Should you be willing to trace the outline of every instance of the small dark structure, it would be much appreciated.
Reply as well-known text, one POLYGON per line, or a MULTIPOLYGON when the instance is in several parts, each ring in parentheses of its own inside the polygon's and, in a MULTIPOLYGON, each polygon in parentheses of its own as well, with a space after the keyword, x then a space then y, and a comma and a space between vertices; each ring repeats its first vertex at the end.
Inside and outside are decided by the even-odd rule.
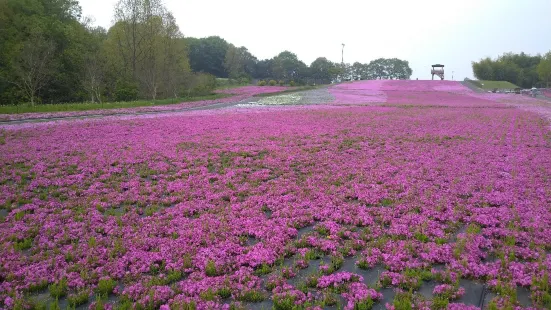
POLYGON ((432 80, 434 80, 434 76, 436 75, 440 77, 442 81, 443 79, 444 81, 444 65, 440 64, 434 64, 433 66, 432 64, 432 68, 431 72, 432 76, 432 80))

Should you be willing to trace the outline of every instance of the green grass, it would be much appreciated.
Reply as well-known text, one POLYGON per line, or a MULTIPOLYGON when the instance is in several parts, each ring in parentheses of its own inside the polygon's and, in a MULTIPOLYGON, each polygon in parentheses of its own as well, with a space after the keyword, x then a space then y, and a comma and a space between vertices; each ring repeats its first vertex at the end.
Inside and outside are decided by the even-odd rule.
POLYGON ((498 81, 478 80, 471 80, 470 82, 476 86, 480 88, 485 90, 502 89, 513 89, 518 88, 518 86, 509 82, 505 81, 498 81))
POLYGON ((77 111, 84 111, 106 109, 128 108, 154 106, 176 104, 184 102, 188 102, 219 99, 231 96, 227 94, 210 94, 210 95, 190 97, 180 98, 172 98, 153 101, 151 100, 143 100, 124 102, 107 102, 102 104, 98 103, 74 103, 52 104, 42 104, 31 106, 27 104, 13 105, 6 105, 0 106, 0 114, 40 113, 48 112, 77 111))

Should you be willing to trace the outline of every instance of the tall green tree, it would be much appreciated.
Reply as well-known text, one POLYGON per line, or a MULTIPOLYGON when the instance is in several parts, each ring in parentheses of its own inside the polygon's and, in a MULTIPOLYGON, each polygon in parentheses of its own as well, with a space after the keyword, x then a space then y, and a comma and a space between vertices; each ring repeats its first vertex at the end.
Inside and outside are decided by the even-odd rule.
POLYGON ((182 84, 190 74, 187 53, 181 33, 172 14, 168 12, 160 0, 119 0, 116 6, 115 24, 108 32, 106 43, 106 48, 111 56, 110 65, 118 74, 117 88, 116 93, 120 93, 120 99, 130 99, 137 96, 154 99, 161 97, 168 97, 177 96, 181 90, 182 84))
POLYGON ((11 100, 25 100, 35 104, 35 100, 48 102, 77 100, 79 96, 80 81, 77 77, 82 64, 82 46, 86 39, 86 31, 83 25, 79 22, 81 11, 77 1, 69 0, 27 0, 23 1, 15 0, 1 0, 0 5, 0 40, 2 44, 0 51, 0 99, 4 103, 11 103, 11 100))
POLYGON ((483 59, 478 62, 472 62, 472 66, 474 75, 480 80, 494 80, 494 73, 492 60, 490 58, 486 58, 484 59, 483 59))
POLYGON ((208 73, 223 78, 228 77, 228 74, 224 65, 226 54, 230 46, 230 44, 225 40, 217 36, 213 36, 205 38, 187 38, 186 40, 189 50, 189 60, 192 71, 208 73))
POLYGON ((320 84, 329 83, 336 77, 336 69, 335 71, 336 64, 330 61, 324 57, 319 57, 311 63, 310 68, 310 73, 312 78, 315 82, 320 84))
POLYGON ((273 67, 273 59, 265 59, 257 62, 255 68, 253 76, 254 78, 263 79, 268 79, 272 77, 273 75, 272 69, 273 67))
POLYGON ((409 67, 409 62, 395 58, 390 59, 380 58, 370 62, 365 69, 365 77, 369 79, 410 79, 413 70, 409 67))
POLYGON ((54 74, 56 67, 56 62, 54 58, 56 48, 53 41, 42 37, 41 35, 33 35, 23 43, 16 58, 12 61, 11 76, 7 78, 12 84, 16 85, 34 107, 38 93, 50 80, 54 74))
POLYGON ((308 67, 301 61, 298 58, 294 53, 288 51, 284 51, 273 58, 272 65, 272 71, 274 78, 281 80, 289 81, 293 80, 296 81, 301 80, 307 77, 308 73, 307 74, 308 67))
POLYGON ((103 95, 106 85, 106 76, 108 69, 106 65, 106 61, 107 56, 104 48, 104 44, 107 37, 107 34, 105 29, 101 27, 93 27, 86 24, 89 34, 87 44, 87 49, 84 58, 85 63, 81 72, 81 83, 83 88, 86 92, 90 101, 93 102, 102 102, 103 95))
POLYGON ((254 74, 256 64, 258 60, 244 47, 237 48, 231 43, 225 55, 224 67, 230 79, 250 78, 254 74))

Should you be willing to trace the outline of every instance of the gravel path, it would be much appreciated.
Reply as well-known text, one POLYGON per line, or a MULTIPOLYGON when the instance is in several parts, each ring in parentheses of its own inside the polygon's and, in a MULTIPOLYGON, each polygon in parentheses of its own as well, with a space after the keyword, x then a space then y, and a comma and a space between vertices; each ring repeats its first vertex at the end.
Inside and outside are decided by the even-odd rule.
POLYGON ((29 123, 46 122, 64 120, 84 119, 95 118, 111 117, 116 116, 131 116, 146 115, 165 114, 181 112, 190 111, 196 111, 218 109, 236 105, 235 101, 229 103, 221 103, 204 106, 188 108, 177 109, 171 110, 149 111, 140 112, 132 113, 119 113, 93 114, 74 116, 49 117, 47 118, 39 118, 16 120, 1 120, 0 125, 20 124, 25 123, 29 123))

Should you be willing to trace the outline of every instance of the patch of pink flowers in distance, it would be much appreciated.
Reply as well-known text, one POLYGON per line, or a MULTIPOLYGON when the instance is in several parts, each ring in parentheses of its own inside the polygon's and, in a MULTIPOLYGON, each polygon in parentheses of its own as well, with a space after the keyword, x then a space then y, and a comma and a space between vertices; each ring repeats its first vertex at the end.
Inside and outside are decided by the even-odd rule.
POLYGON ((371 80, 367 81, 361 81, 349 83, 344 83, 338 84, 329 88, 330 93, 335 97, 333 104, 344 104, 348 105, 353 104, 363 104, 370 105, 383 103, 387 101, 387 95, 382 88, 387 81, 381 80, 371 80))
POLYGON ((503 107, 502 103, 506 103, 511 104, 520 103, 524 105, 531 104, 541 104, 543 100, 539 100, 525 96, 510 94, 478 93, 465 86, 459 82, 455 81, 424 80, 420 81, 414 80, 367 80, 338 84, 330 87, 329 90, 335 98, 333 104, 360 105, 369 105, 369 106, 386 104, 389 105, 430 106, 465 107, 503 107))
POLYGON ((502 105, 497 107, 482 100, 462 107, 469 97, 439 106, 356 106, 318 109, 272 110, 264 113, 230 112, 138 119, 65 122, 49 126, 0 131, 0 217, 0 308, 31 307, 39 296, 48 295, 67 301, 83 296, 105 296, 106 307, 214 309, 249 308, 263 300, 318 309, 341 298, 346 309, 384 302, 384 291, 401 290, 396 299, 387 301, 392 308, 402 301, 421 307, 434 306, 435 301, 446 302, 450 309, 469 309, 480 306, 463 299, 459 280, 485 285, 493 295, 492 306, 545 308, 550 295, 551 241, 551 144, 548 122, 537 114, 502 105), (418 291, 431 280, 437 283, 436 296, 448 299, 424 298, 418 291), (529 305, 515 292, 528 291, 529 305), (328 266, 323 274, 311 266, 321 265, 328 266))

